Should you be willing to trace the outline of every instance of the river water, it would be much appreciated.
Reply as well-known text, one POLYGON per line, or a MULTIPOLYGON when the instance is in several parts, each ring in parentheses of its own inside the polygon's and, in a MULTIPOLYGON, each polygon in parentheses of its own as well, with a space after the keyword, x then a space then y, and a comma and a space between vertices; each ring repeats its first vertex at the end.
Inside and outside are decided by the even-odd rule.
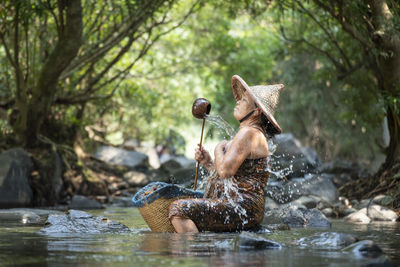
POLYGON ((44 235, 36 233, 41 227, 0 222, 0 266, 15 265, 64 266, 78 265, 117 266, 285 266, 365 266, 375 259, 365 258, 336 249, 329 249, 325 247, 301 246, 294 244, 295 240, 321 232, 333 231, 343 233, 350 233, 362 240, 367 239, 372 240, 378 244, 389 257, 394 264, 400 264, 400 223, 374 223, 366 225, 349 224, 339 220, 332 221, 332 229, 294 229, 287 231, 273 231, 269 233, 260 233, 264 238, 278 242, 284 246, 280 249, 243 251, 235 247, 235 240, 239 233, 210 233, 188 234, 153 233, 149 229, 136 208, 110 208, 105 210, 88 211, 95 215, 103 215, 112 220, 123 223, 131 229, 131 233, 119 234, 70 234, 44 235))

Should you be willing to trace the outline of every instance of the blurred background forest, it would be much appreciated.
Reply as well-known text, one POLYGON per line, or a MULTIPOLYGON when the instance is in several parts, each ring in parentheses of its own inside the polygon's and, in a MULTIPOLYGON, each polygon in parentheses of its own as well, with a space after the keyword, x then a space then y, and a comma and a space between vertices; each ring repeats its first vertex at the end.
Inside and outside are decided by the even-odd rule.
MULTIPOLYGON (((191 107, 195 98, 202 97, 209 99, 213 106, 212 114, 218 114, 237 128, 232 112, 235 104, 230 85, 231 76, 238 73, 249 85, 281 83, 285 84, 275 116, 285 132, 290 132, 305 145, 315 149, 323 162, 338 158, 377 167, 384 163, 384 169, 397 168, 400 156, 400 3, 394 0, 358 1, 293 0, 261 1, 184 0, 106 1, 72 0, 2 0, 0 4, 0 150, 21 146, 26 148, 40 160, 42 151, 58 151, 67 166, 93 152, 97 143, 119 145, 131 141, 169 146, 183 154, 194 150, 201 123, 192 116, 191 107)), ((208 127, 207 139, 213 136, 213 127, 208 127)))

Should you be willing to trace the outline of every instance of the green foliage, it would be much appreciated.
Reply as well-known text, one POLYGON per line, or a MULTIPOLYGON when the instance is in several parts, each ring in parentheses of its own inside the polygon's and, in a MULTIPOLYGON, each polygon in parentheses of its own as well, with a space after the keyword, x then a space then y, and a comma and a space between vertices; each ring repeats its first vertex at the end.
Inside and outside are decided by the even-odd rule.
MULTIPOLYGON (((367 64, 362 64, 349 74, 349 66, 357 66, 365 60, 361 45, 342 30, 339 23, 311 1, 225 1, 217 0, 197 3, 193 1, 154 1, 157 6, 146 7, 146 1, 91 1, 83 0, 83 44, 78 55, 62 74, 55 89, 57 93, 47 121, 53 121, 55 127, 64 124, 66 132, 90 128, 105 140, 118 144, 130 139, 158 144, 171 142, 181 151, 190 138, 199 138, 187 134, 186 130, 201 123, 191 115, 192 102, 199 97, 206 97, 212 104, 212 114, 219 114, 235 127, 238 123, 231 114, 235 104, 231 89, 231 77, 235 74, 242 76, 249 85, 285 83, 276 117, 285 132, 292 132, 307 145, 315 148, 325 161, 339 156, 349 159, 372 159, 379 151, 377 143, 381 136, 381 125, 387 104, 398 109, 400 96, 389 92, 384 97, 376 91, 377 81, 367 64), (132 22, 142 16, 144 20, 136 24, 132 22), (188 18, 184 17, 190 10, 194 12, 188 18)), ((58 1, 19 1, 3 1, 0 10, 1 30, 8 48, 13 49, 12 41, 13 11, 19 7, 22 24, 28 28, 27 35, 20 29, 20 66, 27 74, 25 87, 28 98, 35 85, 42 66, 56 44, 58 19, 51 11, 56 12, 58 1)), ((16 94, 15 74, 6 55, 6 45, 0 47, 0 104, 6 109, 0 116, 1 133, 10 133, 12 101, 16 94)), ((360 0, 346 3, 345 15, 364 13, 366 7, 360 0)), ((381 49, 373 48, 369 53, 385 57, 394 56, 381 49)), ((64 132, 51 128, 54 139, 65 138, 64 132)), ((358 25, 363 21, 362 16, 351 16, 349 23, 358 25)), ((208 125, 208 136, 215 137, 216 129, 208 125)), ((398 26, 400 20, 396 17, 393 23, 398 26)))

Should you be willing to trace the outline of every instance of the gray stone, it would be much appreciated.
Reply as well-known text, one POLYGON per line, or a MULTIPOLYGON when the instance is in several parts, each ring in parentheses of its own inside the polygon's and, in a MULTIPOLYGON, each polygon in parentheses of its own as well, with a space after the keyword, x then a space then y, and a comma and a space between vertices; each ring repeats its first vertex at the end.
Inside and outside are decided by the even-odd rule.
POLYGON ((30 211, 26 211, 14 209, 13 211, 9 209, 7 210, 0 210, 0 219, 2 223, 5 222, 17 223, 26 224, 40 224, 41 218, 40 216, 30 211))
POLYGON ((50 215, 47 220, 46 227, 42 228, 38 233, 47 235, 62 234, 81 233, 88 234, 111 233, 126 233, 130 232, 128 227, 120 223, 110 220, 103 216, 94 216, 88 213, 81 211, 71 210, 65 214, 61 215, 50 215))
POLYGON ((318 210, 314 208, 315 209, 307 210, 309 212, 305 212, 304 217, 306 220, 306 224, 305 222, 304 227, 321 228, 330 228, 331 226, 331 224, 329 220, 325 217, 323 213, 318 210))
POLYGON ((355 223, 367 224, 370 223, 371 219, 367 216, 367 213, 366 208, 364 208, 356 212, 350 214, 344 218, 345 221, 355 223))
POLYGON ((155 148, 153 147, 137 147, 136 150, 147 155, 149 164, 152 168, 156 169, 160 167, 161 164, 160 159, 155 148))
POLYGON ((393 211, 385 207, 379 205, 373 204, 359 210, 345 217, 345 220, 349 222, 362 223, 367 224, 371 222, 372 221, 391 221, 395 222, 398 217, 397 214, 393 211))
POLYGON ((187 158, 184 156, 178 156, 167 154, 165 154, 160 157, 161 167, 165 167, 168 171, 171 165, 172 168, 179 167, 177 168, 195 167, 196 163, 196 161, 192 159, 187 158))
POLYGON ((29 184, 29 178, 32 166, 31 160, 28 154, 21 148, 14 148, 16 149, 11 149, 4 152, 0 155, 0 208, 19 207, 30 206, 32 203, 33 194, 29 184))
POLYGON ((248 250, 254 251, 257 250, 276 249, 281 249, 282 247, 280 244, 274 241, 268 240, 264 238, 260 235, 258 234, 247 232, 242 232, 237 238, 235 243, 235 247, 239 250, 249 251, 248 250))
POLYGON ((359 170, 359 166, 355 163, 351 163, 343 160, 337 159, 336 160, 329 162, 323 163, 323 164, 319 166, 318 170, 322 173, 340 174, 347 173, 354 174, 352 173, 357 173, 359 170))
POLYGON ((74 195, 69 206, 70 209, 100 209, 104 208, 100 203, 85 196, 79 195, 74 195))
POLYGON ((378 205, 372 205, 367 208, 367 216, 373 220, 376 221, 391 221, 395 222, 398 217, 397 214, 393 211, 385 207, 378 205))
POLYGON ((364 240, 350 245, 344 248, 343 251, 350 252, 354 253, 356 256, 363 257, 374 257, 379 256, 383 254, 383 250, 374 242, 370 240, 364 240))
POLYGON ((338 193, 336 188, 329 177, 322 175, 315 175, 315 176, 298 184, 297 187, 300 188, 300 192, 304 195, 312 195, 317 196, 329 203, 331 203, 335 202, 338 198, 338 193))
POLYGON ((134 171, 130 171, 126 173, 125 173, 123 177, 126 182, 131 186, 142 186, 147 185, 150 181, 146 174, 140 172, 134 171))
POLYGON ((300 206, 304 206, 308 209, 316 208, 318 203, 320 200, 320 198, 315 196, 302 196, 296 200, 291 202, 290 205, 300 206))
POLYGON ((107 163, 128 167, 132 169, 148 169, 148 156, 143 153, 135 151, 131 151, 120 148, 109 146, 102 146, 98 148, 98 149, 94 156, 94 157, 107 163))
POLYGON ((327 217, 332 217, 334 215, 333 210, 332 208, 325 208, 320 211, 327 217))
POLYGON ((330 228, 331 224, 329 220, 317 209, 312 209, 310 210, 303 208, 295 206, 287 206, 282 208, 277 209, 267 210, 264 217, 263 224, 278 224, 282 222, 288 224, 292 228, 305 227, 326 228, 330 228))
POLYGON ((276 209, 274 208, 279 208, 279 204, 278 204, 272 199, 268 197, 266 197, 265 200, 265 209, 267 210, 276 209))
POLYGON ((178 184, 182 184, 189 185, 194 182, 195 174, 196 170, 195 167, 182 167, 171 172, 170 177, 171 182, 178 184))
POLYGON ((164 180, 169 183, 178 184, 182 184, 186 186, 191 185, 194 181, 195 174, 196 168, 196 163, 195 161, 182 156, 163 155, 161 167, 160 166, 159 171, 163 174, 160 178, 164 180))
POLYGON ((327 232, 323 233, 318 233, 314 235, 307 237, 302 238, 294 242, 298 245, 301 246, 311 246, 325 249, 328 248, 342 248, 358 241, 358 239, 352 235, 350 234, 331 232, 327 232))
POLYGON ((63 213, 58 211, 52 210, 32 209, 20 208, 13 209, 8 209, 0 210, 0 223, 15 223, 20 224, 39 225, 43 225, 47 218, 51 214, 61 214, 63 213))

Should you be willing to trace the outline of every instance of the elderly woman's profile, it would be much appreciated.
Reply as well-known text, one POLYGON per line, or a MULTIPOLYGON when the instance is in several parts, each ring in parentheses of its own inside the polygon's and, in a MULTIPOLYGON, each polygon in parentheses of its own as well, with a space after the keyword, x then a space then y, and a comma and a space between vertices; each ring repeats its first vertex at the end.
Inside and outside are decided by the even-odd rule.
POLYGON ((210 172, 205 189, 204 198, 180 199, 173 202, 169 209, 169 218, 174 228, 177 233, 208 231, 234 231, 251 229, 256 227, 262 222, 264 215, 265 198, 264 191, 269 175, 267 167, 269 154, 268 141, 273 135, 281 133, 281 128, 273 116, 278 100, 280 91, 283 87, 283 84, 250 86, 238 75, 233 75, 232 80, 232 89, 236 104, 233 114, 240 124, 238 132, 231 141, 224 140, 215 147, 213 161, 208 151, 202 146, 195 150, 195 159, 210 172))

